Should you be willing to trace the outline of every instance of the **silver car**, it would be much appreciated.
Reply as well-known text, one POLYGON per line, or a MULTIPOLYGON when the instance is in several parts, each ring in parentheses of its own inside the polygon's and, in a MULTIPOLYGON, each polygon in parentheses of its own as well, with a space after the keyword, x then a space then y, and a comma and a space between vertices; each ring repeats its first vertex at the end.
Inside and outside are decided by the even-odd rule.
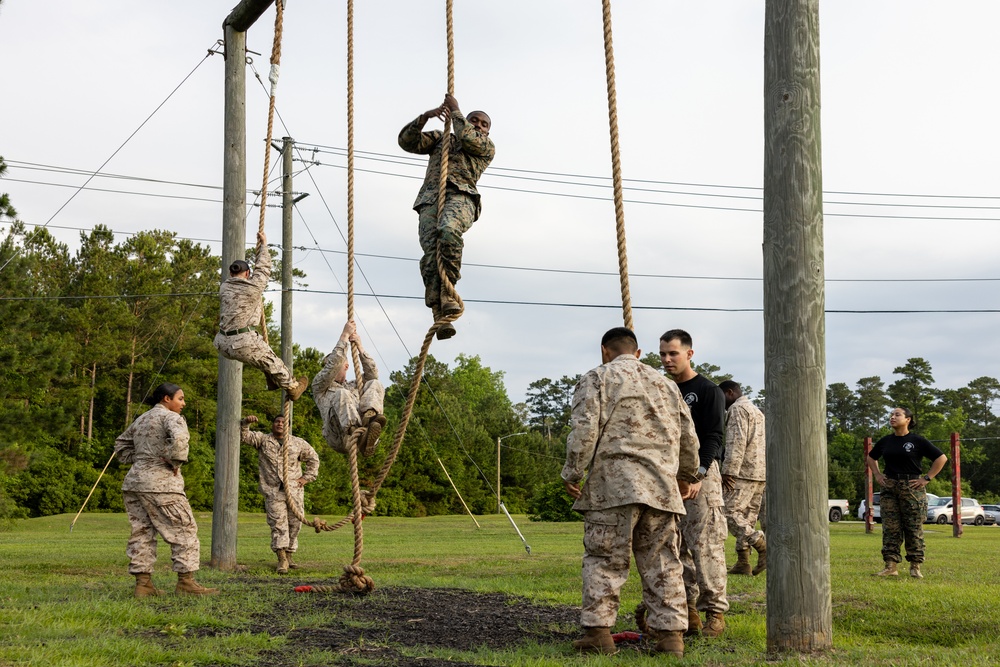
POLYGON ((986 525, 993 525, 1000 524, 1000 505, 994 505, 982 505, 985 512, 986 525))

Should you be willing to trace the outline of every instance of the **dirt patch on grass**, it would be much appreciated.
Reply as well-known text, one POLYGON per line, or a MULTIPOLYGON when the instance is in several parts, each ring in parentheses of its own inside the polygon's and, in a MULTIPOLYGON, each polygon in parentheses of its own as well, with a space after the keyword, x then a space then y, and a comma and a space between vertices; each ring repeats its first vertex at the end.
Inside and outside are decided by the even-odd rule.
POLYGON ((394 667, 455 667, 471 663, 413 655, 431 655, 432 650, 471 651, 483 647, 493 650, 503 650, 526 642, 547 643, 570 641, 578 632, 579 607, 536 605, 525 599, 503 594, 481 594, 463 590, 387 587, 366 596, 356 596, 339 593, 292 593, 289 585, 270 582, 262 585, 285 585, 289 590, 288 606, 257 618, 253 628, 242 629, 288 637, 289 643, 284 649, 263 655, 258 665, 279 667, 298 665, 300 657, 308 652, 327 651, 338 655, 337 665, 382 665, 394 667), (289 622, 303 615, 310 615, 313 620, 308 627, 291 628, 289 622), (315 624, 317 614, 329 620, 315 624))

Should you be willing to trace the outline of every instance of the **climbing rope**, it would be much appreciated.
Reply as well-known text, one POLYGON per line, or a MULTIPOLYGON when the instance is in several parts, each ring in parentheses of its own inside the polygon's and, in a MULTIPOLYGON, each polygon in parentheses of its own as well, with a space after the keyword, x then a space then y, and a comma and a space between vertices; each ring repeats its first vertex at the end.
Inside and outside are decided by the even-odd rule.
MULTIPOLYGON (((276 0, 275 4, 276 10, 269 79, 270 83, 269 107, 266 136, 262 187, 261 194, 258 233, 263 233, 265 228, 266 203, 268 191, 268 179, 270 168, 271 145, 273 136, 273 124, 275 112, 276 92, 279 77, 284 0, 276 0)), ((267 324, 265 311, 262 306, 259 328, 264 341, 268 342, 267 324)), ((270 252, 258 242, 256 249, 257 257, 262 252, 270 252)), ((286 421, 286 426, 291 424, 286 421)))
POLYGON ((623 194, 617 113, 611 17, 611 0, 603 0, 603 19, 610 134, 612 159, 613 185, 616 216, 617 242, 624 326, 634 330, 631 305, 628 275, 623 194))

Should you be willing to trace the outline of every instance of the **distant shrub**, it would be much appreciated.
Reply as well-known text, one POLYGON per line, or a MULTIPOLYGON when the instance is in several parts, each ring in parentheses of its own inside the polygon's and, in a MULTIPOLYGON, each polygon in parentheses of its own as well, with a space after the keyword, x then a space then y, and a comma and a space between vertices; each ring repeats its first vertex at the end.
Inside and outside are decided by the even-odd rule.
POLYGON ((564 484, 560 481, 547 483, 539 488, 528 503, 528 518, 532 521, 566 522, 583 520, 583 516, 572 509, 573 501, 566 492, 564 484))

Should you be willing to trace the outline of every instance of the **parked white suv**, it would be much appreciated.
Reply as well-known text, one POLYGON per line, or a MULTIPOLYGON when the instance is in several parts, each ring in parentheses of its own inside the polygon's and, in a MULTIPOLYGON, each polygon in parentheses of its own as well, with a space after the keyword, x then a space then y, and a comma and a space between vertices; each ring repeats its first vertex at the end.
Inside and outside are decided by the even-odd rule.
MULTIPOLYGON (((946 524, 953 521, 953 506, 952 499, 947 497, 937 498, 935 505, 929 504, 926 523, 946 524)), ((975 499, 967 498, 962 498, 961 519, 962 523, 968 523, 976 525, 985 525, 985 510, 975 499)))

